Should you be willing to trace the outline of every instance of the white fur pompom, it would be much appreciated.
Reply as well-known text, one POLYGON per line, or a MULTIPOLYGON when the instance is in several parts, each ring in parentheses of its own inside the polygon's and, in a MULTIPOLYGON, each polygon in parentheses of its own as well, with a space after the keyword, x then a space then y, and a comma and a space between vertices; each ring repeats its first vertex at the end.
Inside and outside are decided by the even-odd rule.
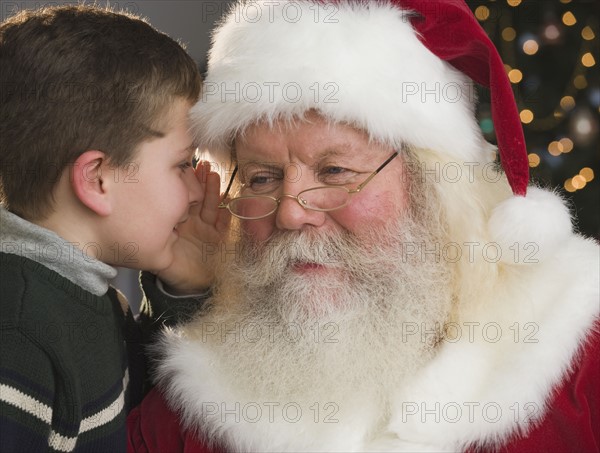
POLYGON ((571 216, 567 207, 559 196, 549 191, 534 187, 530 187, 526 197, 514 196, 502 202, 493 209, 489 222, 490 240, 497 243, 502 251, 501 262, 508 264, 529 264, 543 261, 554 254, 560 245, 565 242, 572 233, 571 216))

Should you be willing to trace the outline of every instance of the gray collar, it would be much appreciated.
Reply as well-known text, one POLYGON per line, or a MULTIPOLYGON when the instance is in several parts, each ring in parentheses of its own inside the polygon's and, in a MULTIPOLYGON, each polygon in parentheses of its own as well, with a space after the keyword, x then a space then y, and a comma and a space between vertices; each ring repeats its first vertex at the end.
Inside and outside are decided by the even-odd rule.
MULTIPOLYGON (((108 281, 117 275, 117 270, 110 266, 85 254, 81 248, 81 244, 68 242, 52 231, 27 221, 10 212, 0 205, 0 250, 4 253, 18 255, 35 261, 58 273, 72 282, 95 295, 100 296, 107 292, 109 285, 108 281)), ((100 247, 98 243, 85 244, 85 247, 100 247)))

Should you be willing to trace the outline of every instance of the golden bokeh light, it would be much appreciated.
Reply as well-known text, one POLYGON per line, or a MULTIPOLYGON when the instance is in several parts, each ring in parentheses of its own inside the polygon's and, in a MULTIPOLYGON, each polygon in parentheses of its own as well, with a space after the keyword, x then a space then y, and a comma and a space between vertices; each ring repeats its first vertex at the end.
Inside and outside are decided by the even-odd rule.
POLYGON ((516 7, 520 5, 522 0, 507 0, 507 3, 509 6, 516 7))
POLYGON ((578 174, 571 179, 571 183, 575 189, 580 190, 578 189, 583 189, 587 183, 585 179, 582 175, 578 174))
POLYGON ((585 67, 591 67, 595 65, 595 60, 591 52, 588 52, 584 54, 581 59, 582 63, 585 67))
POLYGON ((560 101, 560 105, 563 110, 568 111, 572 110, 575 106, 575 99, 571 96, 563 96, 560 101))
POLYGON ((563 14, 562 18, 562 22, 566 25, 568 26, 572 26, 576 24, 577 22, 576 18, 575 17, 571 11, 568 11, 563 14))
POLYGON ((564 153, 568 153, 572 151, 574 146, 573 142, 570 138, 564 137, 566 138, 561 138, 558 143, 562 146, 561 152, 564 153))
POLYGON ((580 170, 579 175, 581 175, 586 181, 587 182, 591 182, 594 178, 594 173, 592 169, 588 167, 585 167, 580 170))
POLYGON ((539 166, 540 162, 540 157, 535 153, 529 153, 528 156, 529 166, 533 168, 539 166))
POLYGON ((513 83, 518 83, 522 80, 523 76, 522 72, 520 70, 516 69, 511 69, 508 73, 509 80, 513 83))
POLYGON ((587 80, 584 75, 579 75, 575 77, 573 81, 573 85, 578 89, 582 89, 586 88, 588 84, 587 80))
POLYGON ((531 123, 534 119, 534 115, 532 111, 528 109, 525 109, 520 112, 520 118, 522 123, 527 124, 531 123))
POLYGON ((489 18, 490 12, 488 7, 482 5, 476 8, 474 13, 476 17, 479 21, 484 21, 489 18))
POLYGON ((570 178, 566 180, 564 184, 564 187, 567 192, 575 192, 576 190, 572 183, 572 179, 570 178))
POLYGON ((589 26, 587 26, 582 29, 581 34, 582 38, 589 41, 594 39, 595 37, 595 35, 591 27, 589 26))
POLYGON ((516 30, 511 27, 507 27, 503 29, 501 34, 502 38, 506 41, 513 41, 516 37, 516 30))
POLYGON ((548 146, 548 152, 553 156, 558 156, 562 153, 564 148, 562 144, 560 142, 556 141, 552 141, 548 146))

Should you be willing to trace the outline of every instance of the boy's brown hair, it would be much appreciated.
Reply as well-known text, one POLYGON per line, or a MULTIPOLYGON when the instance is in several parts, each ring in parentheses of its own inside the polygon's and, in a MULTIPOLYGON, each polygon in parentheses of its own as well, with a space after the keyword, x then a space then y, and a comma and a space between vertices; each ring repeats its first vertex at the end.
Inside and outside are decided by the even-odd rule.
POLYGON ((87 150, 100 150, 107 154, 112 165, 123 166, 134 157, 137 146, 144 141, 161 135, 169 108, 176 99, 181 98, 195 102, 199 96, 201 81, 197 66, 178 43, 137 17, 96 7, 79 5, 24 11, 0 24, 0 200, 7 209, 29 220, 42 219, 50 213, 53 205, 52 192, 65 168, 87 150))

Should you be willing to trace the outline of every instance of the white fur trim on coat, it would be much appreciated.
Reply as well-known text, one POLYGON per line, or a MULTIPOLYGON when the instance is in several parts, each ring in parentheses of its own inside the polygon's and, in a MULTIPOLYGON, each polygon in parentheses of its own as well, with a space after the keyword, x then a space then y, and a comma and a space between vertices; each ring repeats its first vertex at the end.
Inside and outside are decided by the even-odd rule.
POLYGON ((499 280, 493 297, 480 311, 466 314, 458 324, 462 329, 459 341, 445 343, 439 355, 414 378, 413 382, 397 392, 395 416, 387 429, 419 451, 461 450, 473 443, 481 445, 500 445, 516 433, 526 433, 542 420, 552 393, 568 375, 578 352, 585 342, 598 318, 600 250, 593 241, 571 235, 554 255, 539 265, 506 268, 506 275, 499 280), (468 322, 474 329, 473 339, 468 333, 468 322))
POLYGON ((505 266, 494 291, 481 295, 480 305, 459 311, 457 325, 448 325, 448 331, 460 334, 444 340, 437 355, 407 384, 390 392, 391 414, 389 423, 378 432, 367 432, 365 428, 378 418, 382 409, 356 395, 339 405, 354 409, 338 423, 316 426, 310 416, 297 423, 264 417, 256 423, 243 417, 237 419, 223 412, 223 407, 230 411, 254 402, 250 396, 238 393, 232 388, 236 378, 220 368, 218 353, 200 338, 193 340, 186 330, 193 329, 193 323, 165 336, 161 345, 164 361, 160 364, 161 386, 170 406, 180 414, 188 428, 201 430, 210 439, 223 443, 233 451, 460 451, 472 445, 500 446, 517 433, 527 431, 544 416, 552 392, 566 379, 579 351, 598 317, 600 250, 594 242, 571 234, 551 258, 530 266, 505 266))

